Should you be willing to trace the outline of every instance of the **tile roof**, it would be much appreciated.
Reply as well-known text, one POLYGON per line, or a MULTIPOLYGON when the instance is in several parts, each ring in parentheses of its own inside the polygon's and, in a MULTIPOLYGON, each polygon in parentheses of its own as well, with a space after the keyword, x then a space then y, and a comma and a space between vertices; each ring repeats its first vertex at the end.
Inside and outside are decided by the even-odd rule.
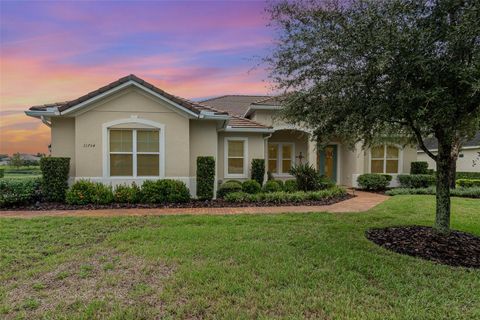
POLYGON ((259 101, 264 100, 272 97, 265 95, 225 95, 201 101, 202 104, 210 106, 227 112, 232 115, 242 117, 248 109, 252 103, 259 101))
POLYGON ((204 110, 222 114, 226 114, 226 112, 220 111, 210 106, 208 106, 185 99, 168 93, 143 80, 132 74, 119 79, 109 84, 73 100, 69 101, 33 106, 28 109, 42 111, 50 107, 57 107, 60 112, 64 111, 72 107, 110 90, 127 82, 133 81, 153 91, 158 94, 163 96, 181 106, 197 114, 204 110))
POLYGON ((228 123, 228 126, 234 128, 253 128, 264 129, 268 129, 273 128, 268 126, 267 126, 252 120, 245 118, 236 116, 232 116, 228 123))
MULTIPOLYGON (((474 137, 470 140, 463 144, 463 147, 468 147, 479 146, 480 148, 480 131, 478 131, 474 137)), ((430 150, 434 149, 438 149, 438 144, 437 139, 432 137, 433 138, 429 138, 425 139, 425 146, 430 150)), ((419 149, 420 151, 422 150, 420 149, 419 149)))
POLYGON ((280 96, 272 96, 274 97, 269 97, 265 99, 254 102, 253 105, 259 105, 276 106, 281 106, 282 102, 282 97, 280 96))

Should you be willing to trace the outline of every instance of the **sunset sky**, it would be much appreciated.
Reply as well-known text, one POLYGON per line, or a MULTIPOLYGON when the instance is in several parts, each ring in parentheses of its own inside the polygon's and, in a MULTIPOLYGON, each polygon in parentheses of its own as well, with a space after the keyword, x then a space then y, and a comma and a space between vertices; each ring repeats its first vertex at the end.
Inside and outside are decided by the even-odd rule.
POLYGON ((264 13, 265 1, 236 2, 230 1, 215 2, 185 1, 166 2, 162 1, 142 1, 55 2, 0 1, 0 153, 27 153, 46 152, 50 139, 49 129, 38 120, 27 116, 22 112, 33 105, 73 99, 121 77, 132 73, 171 93, 187 98, 196 99, 225 94, 266 94, 270 91, 264 66, 258 65, 272 43, 272 30, 266 26, 268 22, 264 13))

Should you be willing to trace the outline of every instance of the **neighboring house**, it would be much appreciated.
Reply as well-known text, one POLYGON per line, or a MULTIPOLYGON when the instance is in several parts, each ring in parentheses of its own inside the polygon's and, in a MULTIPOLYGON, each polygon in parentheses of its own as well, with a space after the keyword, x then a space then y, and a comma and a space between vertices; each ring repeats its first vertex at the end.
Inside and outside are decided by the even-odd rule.
MULTIPOLYGON (((457 160, 457 166, 456 170, 459 172, 480 172, 480 130, 474 137, 474 138, 464 144, 460 152, 459 156, 457 160)), ((430 169, 436 170, 436 165, 435 161, 428 156, 423 150, 419 149, 417 151, 418 153, 417 157, 418 161, 424 161, 428 162, 430 169)), ((438 153, 438 144, 436 138, 430 138, 425 141, 426 148, 434 154, 438 153)))
POLYGON ((32 107, 25 114, 40 119, 51 128, 51 156, 63 156, 71 158, 70 176, 75 180, 88 179, 114 185, 133 182, 140 183, 147 179, 170 178, 184 181, 194 195, 196 188, 196 160, 198 156, 213 156, 216 160, 216 182, 232 179, 249 179, 251 172, 251 161, 255 158, 266 159, 267 170, 280 179, 290 179, 289 169, 296 164, 308 162, 341 185, 355 186, 358 175, 369 172, 396 174, 409 172, 410 162, 416 160, 416 148, 391 145, 383 145, 371 150, 362 150, 360 143, 353 151, 343 145, 341 141, 333 141, 323 150, 316 150, 316 142, 312 141, 308 129, 296 127, 278 120, 275 115, 281 107, 277 98, 266 96, 242 96, 232 95, 209 99, 198 103, 169 94, 133 75, 129 75, 75 100, 32 107))

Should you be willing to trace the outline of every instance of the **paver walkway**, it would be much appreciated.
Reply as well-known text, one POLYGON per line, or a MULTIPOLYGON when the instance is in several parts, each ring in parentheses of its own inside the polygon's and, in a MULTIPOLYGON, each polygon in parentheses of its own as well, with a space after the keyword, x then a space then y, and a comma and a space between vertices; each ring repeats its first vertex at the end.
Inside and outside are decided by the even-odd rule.
POLYGON ((268 214, 292 212, 359 212, 368 210, 388 199, 388 196, 365 192, 355 191, 356 197, 330 205, 320 206, 285 206, 263 207, 242 207, 220 208, 153 208, 113 209, 85 210, 61 210, 39 211, 0 211, 0 217, 5 217, 26 218, 48 216, 71 216, 94 217, 129 216, 168 215, 195 214, 193 215, 218 215, 241 214, 268 214))

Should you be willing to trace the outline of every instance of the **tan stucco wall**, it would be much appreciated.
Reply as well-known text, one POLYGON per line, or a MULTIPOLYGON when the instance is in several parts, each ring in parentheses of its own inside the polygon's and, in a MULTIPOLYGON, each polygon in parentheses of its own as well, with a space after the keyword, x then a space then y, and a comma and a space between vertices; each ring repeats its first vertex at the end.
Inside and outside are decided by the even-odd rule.
POLYGON ((75 132, 76 176, 83 177, 102 177, 103 152, 102 137, 102 125, 113 120, 127 119, 133 116, 165 124, 165 155, 165 177, 186 177, 190 174, 189 119, 170 108, 166 102, 141 91, 137 89, 126 89, 105 100, 97 102, 86 111, 75 118, 75 132), (89 144, 95 144, 95 148, 85 148, 89 144))
POLYGON ((251 175, 251 163, 252 159, 256 158, 265 159, 264 148, 264 138, 263 134, 259 133, 240 133, 218 132, 218 159, 219 159, 217 167, 217 180, 230 180, 230 179, 241 180, 250 179, 251 175), (226 137, 240 137, 248 139, 248 161, 247 163, 248 173, 246 178, 227 178, 225 179, 224 175, 225 163, 225 155, 224 146, 226 137))
POLYGON ((75 119, 71 118, 52 118, 51 123, 51 152, 52 156, 57 157, 70 157, 70 169, 69 176, 75 176, 75 165, 76 161, 75 156, 75 119))
MULTIPOLYGON (((480 163, 479 165, 480 158, 478 153, 480 152, 480 146, 479 148, 462 150, 459 155, 463 155, 463 157, 459 157, 456 164, 457 166, 456 170, 460 172, 480 172, 480 163), (473 164, 474 159, 477 161, 477 165, 475 167, 473 164)), ((428 162, 430 169, 436 170, 436 162, 423 152, 419 152, 417 157, 418 161, 424 161, 428 162)), ((433 153, 436 154, 436 152, 433 153)))
POLYGON ((217 145, 218 141, 217 134, 217 123, 214 121, 208 121, 190 120, 190 176, 195 178, 196 174, 196 165, 197 157, 202 156, 213 156, 218 163, 217 154, 217 145))

